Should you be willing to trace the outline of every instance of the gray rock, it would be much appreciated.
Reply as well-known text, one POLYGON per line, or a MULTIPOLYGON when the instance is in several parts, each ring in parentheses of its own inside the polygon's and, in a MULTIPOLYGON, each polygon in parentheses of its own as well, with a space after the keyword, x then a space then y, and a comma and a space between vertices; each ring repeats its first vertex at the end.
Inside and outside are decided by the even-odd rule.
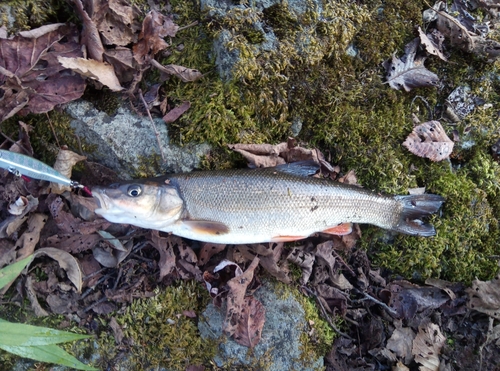
MULTIPOLYGON (((140 117, 122 105, 114 116, 110 116, 98 110, 89 102, 82 100, 77 100, 66 105, 66 112, 75 119, 70 122, 77 135, 84 138, 89 143, 96 146, 98 150, 88 154, 89 159, 100 163, 114 170, 124 179, 133 177, 139 170, 139 166, 144 164, 151 156, 160 154, 156 137, 151 123, 148 117, 140 117)), ((181 147, 170 143, 166 123, 161 119, 154 119, 156 127, 160 135, 160 141, 166 160, 161 169, 148 169, 149 171, 172 172, 187 172, 199 166, 200 157, 208 153, 210 147, 206 144, 188 145, 181 147)))
POLYGON ((219 309, 211 303, 203 313, 204 321, 200 321, 198 327, 202 338, 207 339, 220 340, 218 353, 214 360, 219 367, 229 363, 233 366, 249 366, 260 360, 265 360, 266 370, 272 371, 291 370, 317 370, 323 368, 323 358, 306 360, 302 359, 300 335, 308 329, 304 310, 291 294, 288 298, 282 298, 278 295, 270 282, 266 282, 255 292, 255 296, 263 304, 266 310, 266 319, 259 344, 251 351, 246 347, 240 345, 234 341, 225 337, 222 332, 222 328, 225 314, 225 307, 219 309))

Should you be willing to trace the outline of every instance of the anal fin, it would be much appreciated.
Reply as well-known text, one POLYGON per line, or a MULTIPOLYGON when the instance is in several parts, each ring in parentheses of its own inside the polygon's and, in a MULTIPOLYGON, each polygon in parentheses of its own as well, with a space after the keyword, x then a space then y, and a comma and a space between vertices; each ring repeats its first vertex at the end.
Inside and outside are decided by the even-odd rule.
POLYGON ((292 236, 280 235, 272 238, 270 242, 290 242, 304 239, 308 237, 309 236, 292 236))
POLYGON ((340 236, 350 234, 352 231, 352 223, 343 223, 336 226, 327 229, 322 231, 324 233, 335 235, 339 235, 340 236))
POLYGON ((195 234, 214 235, 221 235, 229 233, 229 228, 223 223, 213 221, 203 220, 192 220, 186 219, 181 221, 184 227, 190 230, 195 234))

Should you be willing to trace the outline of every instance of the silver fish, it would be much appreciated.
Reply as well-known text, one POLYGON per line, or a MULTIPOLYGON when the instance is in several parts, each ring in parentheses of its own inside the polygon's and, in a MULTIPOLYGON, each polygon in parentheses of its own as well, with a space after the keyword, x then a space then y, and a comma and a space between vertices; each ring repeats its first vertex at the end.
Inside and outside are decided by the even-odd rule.
POLYGON ((349 223, 366 223, 410 235, 431 236, 435 234, 434 227, 420 220, 438 211, 444 201, 441 196, 429 194, 402 196, 383 196, 367 190, 327 180, 307 176, 313 167, 309 164, 295 163, 272 168, 245 170, 206 171, 178 174, 153 179, 114 184, 107 187, 94 187, 91 192, 100 205, 96 212, 111 222, 131 224, 139 227, 155 229, 191 239, 213 243, 238 244, 299 240, 318 232, 337 234, 349 233, 349 223))

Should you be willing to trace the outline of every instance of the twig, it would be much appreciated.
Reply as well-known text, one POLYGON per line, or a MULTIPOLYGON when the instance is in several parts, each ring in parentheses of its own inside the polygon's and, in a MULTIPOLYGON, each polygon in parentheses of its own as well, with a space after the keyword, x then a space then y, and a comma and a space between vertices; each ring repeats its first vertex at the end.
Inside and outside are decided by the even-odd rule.
POLYGON ((332 251, 335 255, 340 261, 349 271, 353 276, 356 276, 355 272, 350 268, 340 255, 334 250, 336 249, 332 249, 332 251))
POLYGON ((153 127, 154 131, 157 141, 159 149, 163 162, 165 163, 166 161, 161 144, 160 139, 160 134, 157 129, 155 124, 150 113, 150 111, 142 93, 142 92, 141 88, 140 90, 139 88, 138 93, 142 101, 147 113, 153 127))
POLYGON ((338 329, 337 326, 334 325, 325 309, 323 304, 316 293, 312 290, 305 286, 300 287, 302 288, 307 292, 315 297, 316 301, 318 302, 321 309, 324 317, 332 328, 338 333, 343 336, 353 341, 355 340, 347 334, 338 329))
POLYGON ((482 369, 483 359, 483 351, 486 346, 491 342, 490 335, 492 334, 493 330, 493 324, 494 322, 493 317, 489 317, 489 322, 488 329, 485 341, 481 344, 479 348, 480 362, 479 371, 483 370, 482 369))
POLYGON ((198 21, 195 21, 185 26, 181 27, 178 28, 177 31, 178 32, 185 29, 189 28, 198 24, 198 21))
POLYGON ((56 141, 58 149, 59 148, 61 148, 60 144, 58 140, 58 138, 56 134, 50 118, 48 113, 46 113, 46 116, 48 120, 50 128, 51 128, 53 135, 56 141))
POLYGON ((18 143, 11 138, 7 135, 4 132, 0 131, 0 134, 6 138, 7 140, 21 148, 21 149, 25 151, 25 154, 29 155, 32 153, 27 148, 22 145, 23 144, 18 143))
POLYGON ((366 293, 356 289, 354 289, 356 292, 362 295, 367 299, 372 301, 380 305, 386 309, 390 314, 396 317, 399 317, 398 313, 393 309, 388 306, 384 303, 366 293))

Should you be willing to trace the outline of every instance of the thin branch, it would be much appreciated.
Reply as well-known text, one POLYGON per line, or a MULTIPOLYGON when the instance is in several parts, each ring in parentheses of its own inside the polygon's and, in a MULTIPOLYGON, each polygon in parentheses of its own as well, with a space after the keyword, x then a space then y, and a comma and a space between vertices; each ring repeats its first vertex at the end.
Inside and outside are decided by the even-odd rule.
POLYGON ((157 141, 159 149, 163 162, 165 163, 166 161, 161 144, 160 139, 160 134, 158 131, 150 113, 150 111, 142 93, 142 92, 141 88, 140 90, 139 88, 138 93, 142 101, 147 113, 153 127, 154 131, 157 141))
POLYGON ((185 26, 181 27, 178 28, 177 31, 178 32, 185 29, 192 27, 198 24, 198 21, 195 21, 185 26))
POLYGON ((399 317, 399 314, 393 309, 388 306, 384 303, 375 298, 364 292, 362 292, 356 289, 354 289, 355 291, 356 292, 362 295, 367 299, 374 302, 379 305, 383 307, 392 315, 396 317, 399 317))
POLYGON ((57 146, 60 150, 61 147, 56 134, 50 118, 48 113, 46 113, 46 116, 48 120, 50 128, 51 128, 52 132, 57 144, 57 146))
POLYGON ((316 293, 312 290, 305 286, 300 287, 302 288, 307 292, 315 297, 316 301, 318 302, 324 317, 332 328, 338 333, 343 336, 349 339, 354 341, 354 339, 347 334, 343 332, 339 329, 337 327, 331 320, 323 304, 316 293))

